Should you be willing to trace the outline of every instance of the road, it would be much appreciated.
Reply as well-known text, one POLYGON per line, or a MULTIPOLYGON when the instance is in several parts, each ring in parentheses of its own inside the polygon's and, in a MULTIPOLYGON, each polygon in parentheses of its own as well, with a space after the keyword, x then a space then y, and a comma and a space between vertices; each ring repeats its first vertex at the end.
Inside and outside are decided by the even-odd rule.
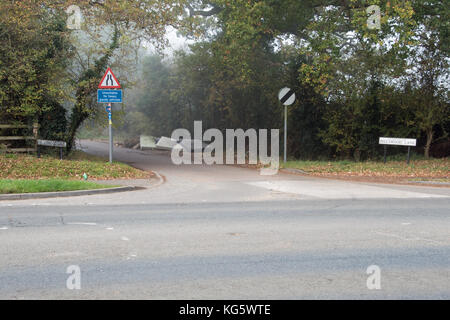
MULTIPOLYGON (((112 195, 99 195, 82 197, 0 202, 0 299, 348 299, 450 299, 450 188, 385 185, 328 180, 281 173, 276 176, 260 176, 256 170, 227 166, 173 166, 167 153, 154 151, 138 151, 117 148, 115 158, 140 168, 158 172, 165 180, 165 184, 149 189, 112 195), (66 285, 68 266, 78 266, 81 271, 81 290, 69 290, 66 285), (366 283, 369 276, 366 271, 371 264, 380 267, 380 290, 369 290, 366 283)), ((91 154, 106 155, 108 145, 82 140, 82 148, 91 154)))

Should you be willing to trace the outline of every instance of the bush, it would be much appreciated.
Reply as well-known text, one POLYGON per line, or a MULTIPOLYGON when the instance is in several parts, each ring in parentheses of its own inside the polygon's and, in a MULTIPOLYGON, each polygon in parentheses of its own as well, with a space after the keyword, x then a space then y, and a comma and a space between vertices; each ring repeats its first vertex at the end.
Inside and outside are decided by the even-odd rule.
POLYGON ((50 102, 46 109, 42 114, 39 120, 40 127, 39 134, 39 138, 47 140, 51 140, 64 141, 66 137, 67 122, 66 115, 66 111, 64 107, 60 104, 55 102, 50 102))

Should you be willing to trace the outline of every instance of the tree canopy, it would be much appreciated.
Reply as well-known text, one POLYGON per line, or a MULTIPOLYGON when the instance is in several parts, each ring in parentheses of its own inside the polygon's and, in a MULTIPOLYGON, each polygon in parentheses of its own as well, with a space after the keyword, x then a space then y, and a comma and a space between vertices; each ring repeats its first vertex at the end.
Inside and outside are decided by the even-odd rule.
POLYGON ((383 134, 417 138, 428 157, 433 143, 448 139, 449 119, 449 9, 444 0, 190 0, 135 0, 97 1, 89 0, 57 2, 28 0, 14 1, 0 2, 0 97, 2 117, 8 121, 28 121, 33 118, 42 119, 43 113, 66 106, 68 123, 64 135, 70 147, 80 126, 98 113, 99 107, 95 100, 96 87, 106 67, 112 64, 117 67, 131 96, 124 115, 124 127, 156 135, 167 135, 179 126, 190 128, 195 120, 202 120, 207 128, 280 128, 282 123, 282 109, 277 98, 278 89, 287 85, 297 92, 297 102, 289 109, 290 129, 289 148, 294 156, 307 158, 336 157, 363 159, 379 156, 378 137, 383 134), (184 36, 195 41, 188 50, 177 52, 171 60, 151 56, 131 67, 128 59, 134 51, 140 56, 142 43, 153 43, 157 49, 167 45, 166 32, 168 26, 174 27, 184 36), (74 13, 65 11, 75 4, 83 15, 81 30, 68 29, 67 23, 74 13), (133 80, 141 78, 138 86, 133 80))

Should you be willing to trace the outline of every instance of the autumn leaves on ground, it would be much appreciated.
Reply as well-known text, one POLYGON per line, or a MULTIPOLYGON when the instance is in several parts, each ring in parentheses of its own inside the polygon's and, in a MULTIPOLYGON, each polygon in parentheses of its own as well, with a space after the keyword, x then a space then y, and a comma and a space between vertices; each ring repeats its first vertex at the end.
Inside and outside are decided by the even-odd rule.
MULTIPOLYGON (((122 163, 114 162, 111 166, 105 159, 88 155, 80 151, 75 151, 66 159, 61 161, 57 157, 45 156, 39 159, 35 156, 27 155, 0 154, 0 193, 29 192, 40 191, 54 191, 88 189, 97 189, 102 185, 96 184, 82 184, 85 173, 89 181, 123 179, 150 179, 154 173, 139 170, 122 163), (43 190, 35 184, 24 184, 23 180, 38 181, 39 185, 45 186, 43 190)), ((387 183, 437 183, 444 186, 450 184, 450 159, 419 159, 412 159, 409 165, 403 160, 391 160, 385 164, 381 161, 367 161, 363 162, 347 161, 290 161, 281 167, 287 169, 298 169, 307 174, 320 177, 387 183)))
POLYGON ((111 166, 105 159, 91 156, 77 151, 72 154, 66 159, 61 161, 57 158, 45 156, 39 159, 35 156, 27 155, 0 155, 0 179, 39 179, 52 178, 74 180, 82 180, 85 172, 90 180, 135 179, 142 178, 150 178, 152 173, 139 170, 124 164, 115 162, 111 166))
POLYGON ((333 162, 325 161, 290 161, 282 167, 289 169, 298 169, 309 175, 324 177, 328 177, 364 181, 392 183, 434 182, 445 183, 450 183, 450 158, 444 158, 442 159, 416 159, 411 161, 409 165, 403 160, 388 161, 386 164, 382 161, 367 161, 363 162, 345 161, 337 161, 333 162))
POLYGON ((90 182, 98 180, 129 179, 142 179, 151 178, 153 173, 142 171, 121 163, 108 164, 106 160, 88 155, 78 151, 73 153, 65 160, 60 160, 57 158, 49 156, 44 156, 39 159, 35 156, 30 155, 0 154, 0 194, 5 193, 51 192, 56 191, 87 190, 106 188, 112 187, 90 182), (83 181, 86 176, 88 181, 83 181))

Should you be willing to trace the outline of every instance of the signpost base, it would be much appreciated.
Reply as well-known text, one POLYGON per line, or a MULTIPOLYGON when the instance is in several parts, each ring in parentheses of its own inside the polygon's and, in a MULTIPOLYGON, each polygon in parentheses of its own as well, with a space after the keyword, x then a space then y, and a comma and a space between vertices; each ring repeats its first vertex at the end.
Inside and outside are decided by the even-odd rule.
POLYGON ((408 147, 407 163, 409 166, 410 162, 410 157, 411 151, 411 147, 408 147))

